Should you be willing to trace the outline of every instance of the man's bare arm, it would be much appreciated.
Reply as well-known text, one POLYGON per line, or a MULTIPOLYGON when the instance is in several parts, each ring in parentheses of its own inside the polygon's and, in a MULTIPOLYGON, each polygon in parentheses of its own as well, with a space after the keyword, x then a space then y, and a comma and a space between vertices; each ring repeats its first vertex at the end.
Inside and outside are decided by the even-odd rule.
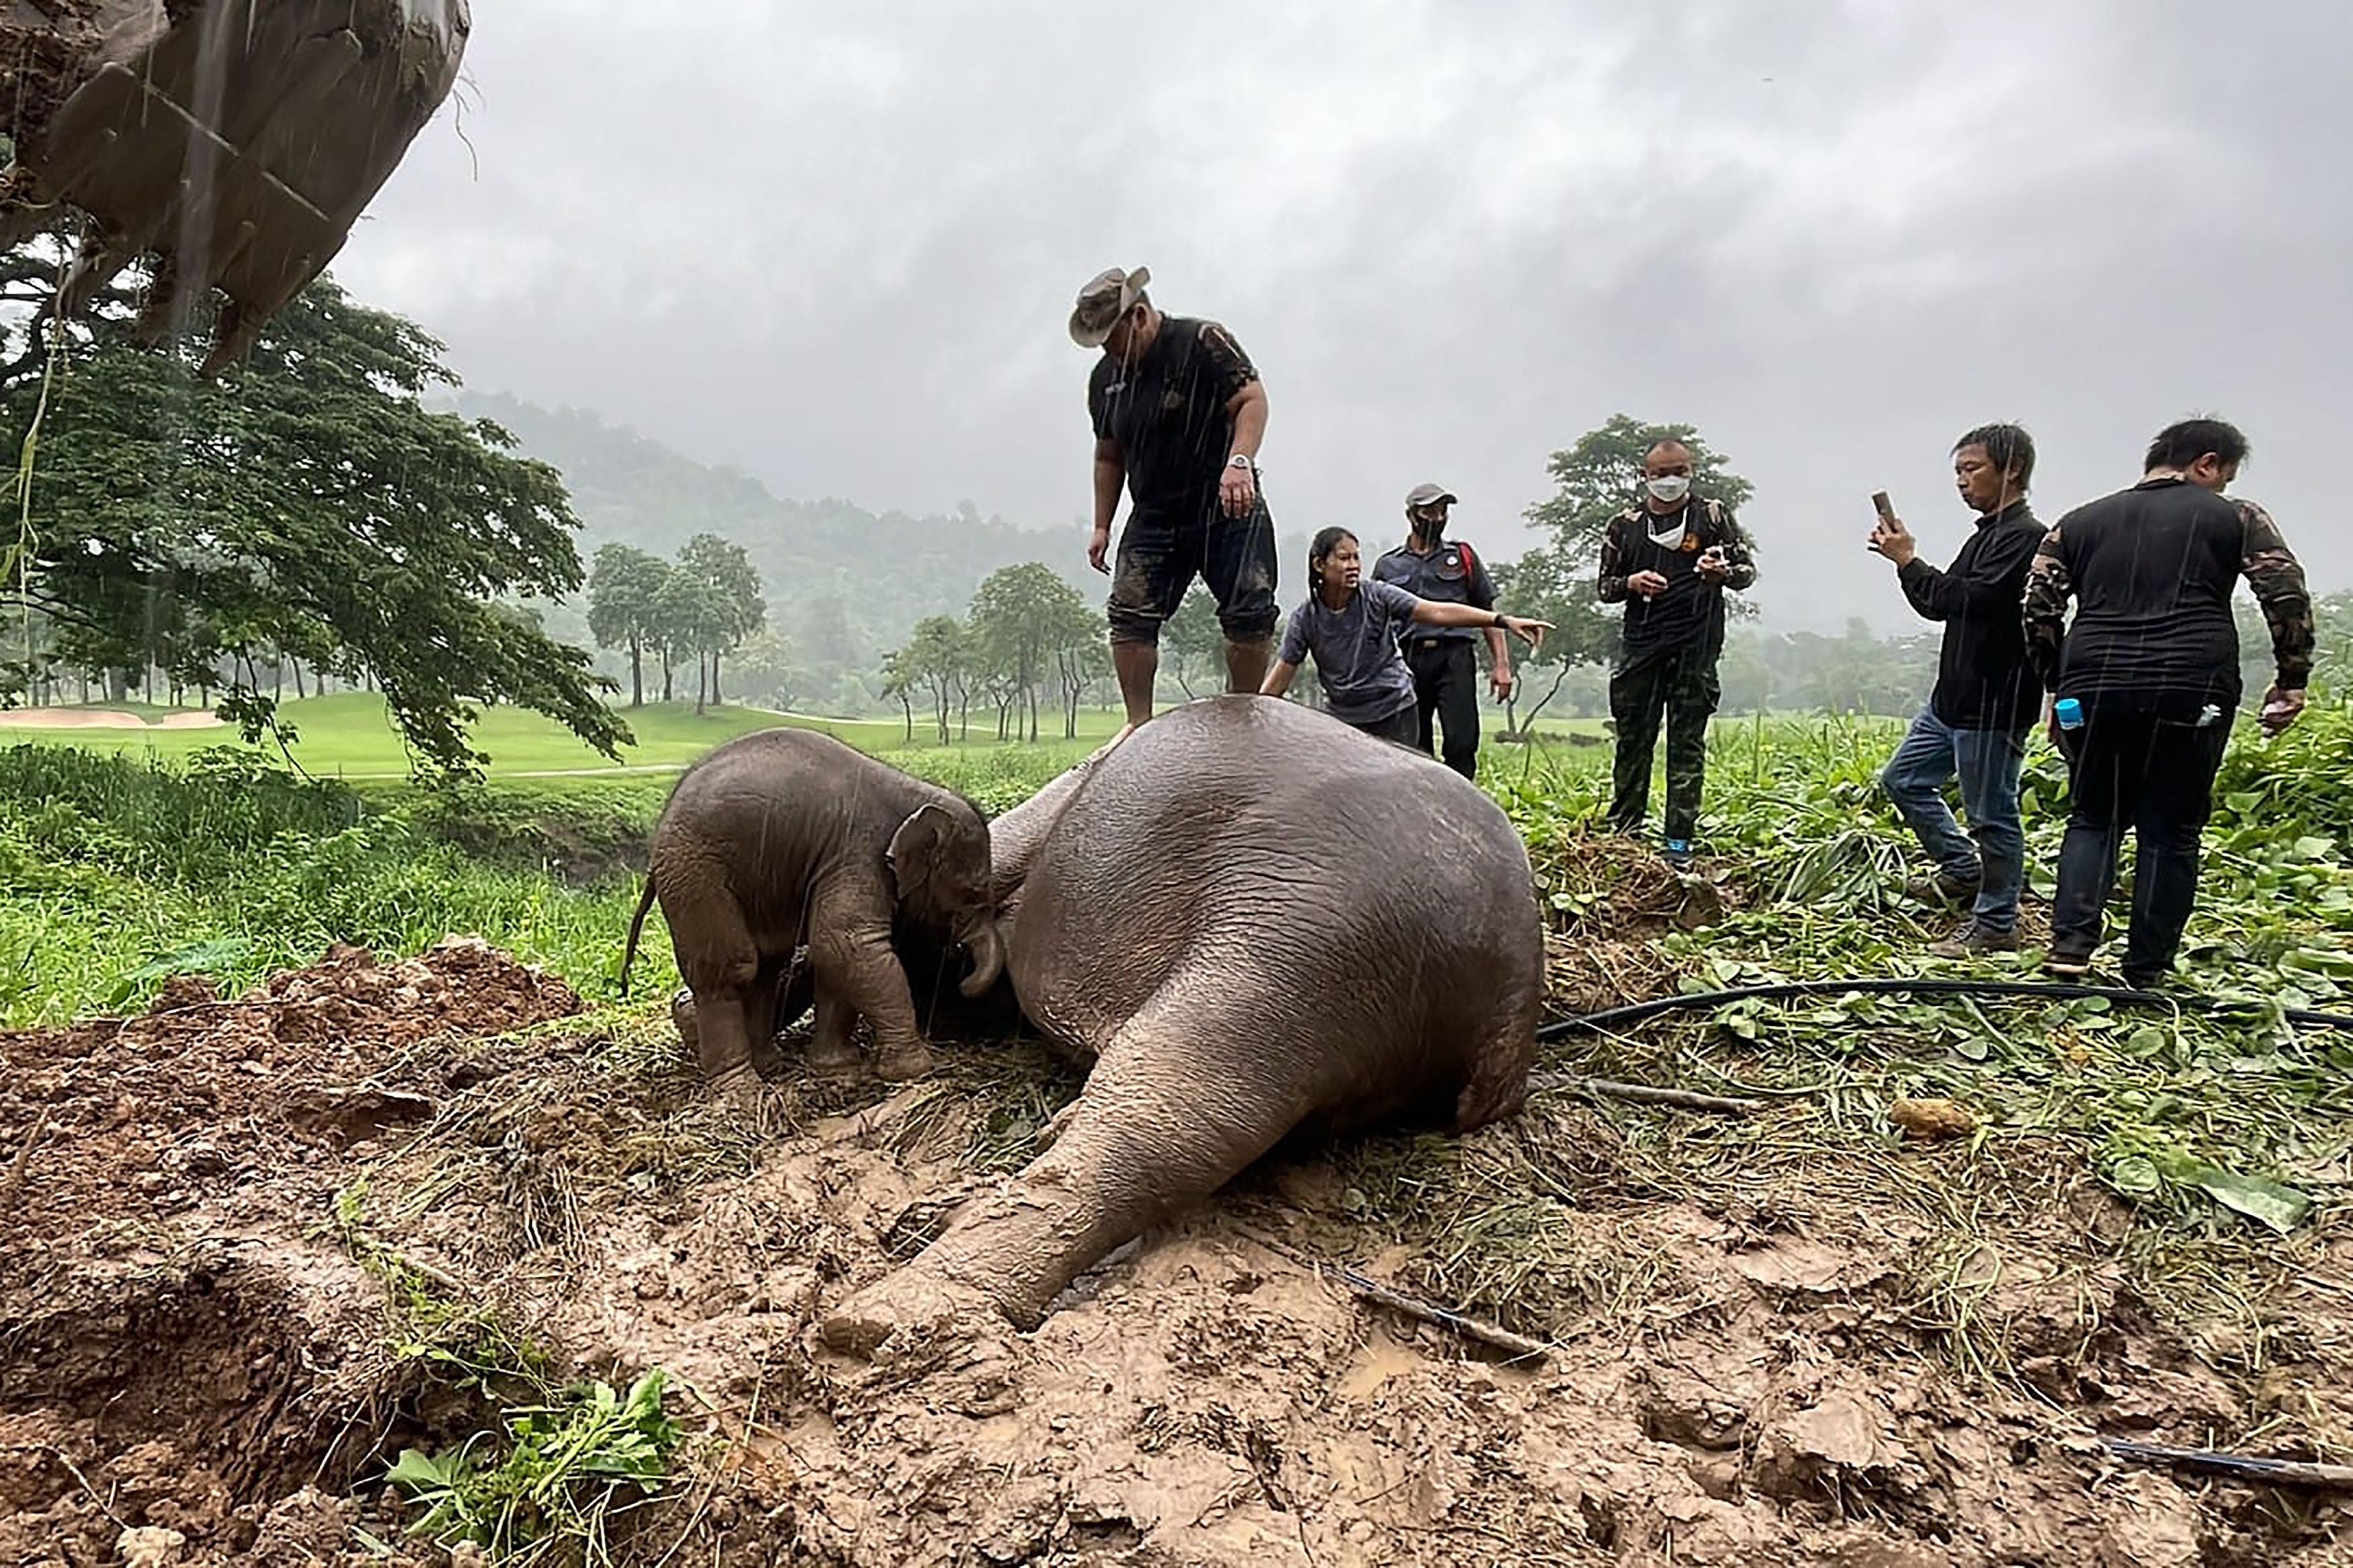
POLYGON ((1227 401, 1226 408, 1233 422, 1232 444, 1228 458, 1239 455, 1256 459, 1265 430, 1268 414, 1268 404, 1263 382, 1253 381, 1243 387, 1227 401))
POLYGON ((1106 437, 1096 440, 1093 456, 1094 529, 1099 532, 1108 531, 1116 510, 1120 492, 1125 478, 1124 451, 1116 440, 1106 437))

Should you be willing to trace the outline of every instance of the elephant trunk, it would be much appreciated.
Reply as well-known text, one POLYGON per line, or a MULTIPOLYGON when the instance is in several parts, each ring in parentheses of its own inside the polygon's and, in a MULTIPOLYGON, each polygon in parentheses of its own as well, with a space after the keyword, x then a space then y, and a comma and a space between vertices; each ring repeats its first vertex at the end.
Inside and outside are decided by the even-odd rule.
POLYGON ((995 920, 984 918, 959 937, 972 957, 972 970, 959 986, 960 994, 967 999, 982 996, 995 987, 1003 972, 1005 958, 1005 946, 1002 935, 995 920))

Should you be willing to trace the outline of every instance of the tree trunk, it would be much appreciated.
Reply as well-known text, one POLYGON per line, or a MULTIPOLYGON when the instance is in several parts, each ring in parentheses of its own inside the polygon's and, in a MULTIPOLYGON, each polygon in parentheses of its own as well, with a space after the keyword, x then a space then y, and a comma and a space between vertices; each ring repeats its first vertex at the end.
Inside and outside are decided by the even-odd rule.
POLYGON ((672 663, 669 653, 667 649, 661 651, 662 675, 662 688, 661 703, 668 704, 673 700, 672 663))
POLYGON ((292 669, 297 700, 303 700, 306 696, 302 668, 299 660, 290 660, 292 669))
POLYGON ((629 640, 631 687, 631 709, 638 709, 643 706, 642 649, 639 638, 633 634, 629 640))
POLYGON ((724 701, 721 688, 720 670, 721 652, 714 648, 710 655, 710 700, 712 706, 724 706, 724 701))
POLYGON ((697 658, 697 699, 695 711, 699 717, 705 712, 707 694, 709 684, 706 675, 706 655, 698 649, 697 658))
POLYGON ((910 693, 902 689, 900 694, 904 715, 906 742, 912 745, 913 734, 913 714, 912 699, 910 693))

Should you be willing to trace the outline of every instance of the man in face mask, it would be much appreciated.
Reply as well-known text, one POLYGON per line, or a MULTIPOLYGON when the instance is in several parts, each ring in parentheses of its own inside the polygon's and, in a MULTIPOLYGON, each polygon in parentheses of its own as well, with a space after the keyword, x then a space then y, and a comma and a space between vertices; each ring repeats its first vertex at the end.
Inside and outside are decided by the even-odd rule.
MULTIPOLYGON (((1443 762, 1466 778, 1475 778, 1479 721, 1474 636, 1484 636, 1490 654, 1492 688, 1498 702, 1508 698, 1513 680, 1509 652, 1502 630, 1414 625, 1406 630, 1402 647, 1418 694, 1418 745, 1435 755, 1433 718, 1443 723, 1443 762)), ((1384 553, 1374 564, 1373 579, 1394 584, 1420 598, 1494 609, 1496 592, 1483 563, 1468 544, 1444 539, 1450 509, 1457 498, 1436 484, 1421 484, 1409 492, 1405 506, 1409 532, 1405 543, 1384 553)))
POLYGON ((1757 579, 1752 547, 1727 507, 1692 496, 1693 454, 1683 443, 1667 437, 1652 444, 1643 457, 1644 499, 1609 520, 1601 543, 1598 588, 1604 604, 1624 604, 1620 651, 1610 678, 1609 699, 1617 735, 1609 824, 1615 831, 1636 835, 1646 819, 1653 753, 1663 718, 1667 733, 1664 858, 1680 869, 1690 865, 1703 791, 1706 725, 1721 694, 1716 670, 1725 636, 1724 589, 1746 590, 1757 579))

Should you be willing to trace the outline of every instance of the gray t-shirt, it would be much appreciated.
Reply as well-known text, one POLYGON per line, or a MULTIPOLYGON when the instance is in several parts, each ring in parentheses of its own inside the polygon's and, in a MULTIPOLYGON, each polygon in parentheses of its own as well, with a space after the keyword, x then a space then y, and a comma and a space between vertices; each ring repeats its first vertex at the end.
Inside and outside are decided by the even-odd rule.
POLYGON ((1391 584, 1365 578, 1345 609, 1334 612, 1314 594, 1291 614, 1279 651, 1279 660, 1298 667, 1313 653, 1317 674, 1334 716, 1350 723, 1364 724, 1389 718, 1415 702, 1415 686, 1398 643, 1398 629, 1409 623, 1417 603, 1415 596, 1391 584))

